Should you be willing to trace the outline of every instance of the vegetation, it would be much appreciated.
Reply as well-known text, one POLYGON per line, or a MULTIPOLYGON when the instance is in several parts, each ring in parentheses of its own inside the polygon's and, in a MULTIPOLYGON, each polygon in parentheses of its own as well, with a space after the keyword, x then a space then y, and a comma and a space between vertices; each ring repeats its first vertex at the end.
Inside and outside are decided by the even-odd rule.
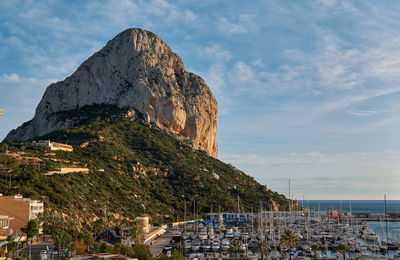
POLYGON ((130 226, 130 231, 129 229, 130 236, 135 242, 136 245, 140 244, 142 242, 143 238, 143 227, 142 227, 136 222, 134 222, 133 225, 130 226))
POLYGON ((294 245, 299 245, 300 241, 299 237, 298 237, 294 234, 292 230, 288 229, 287 228, 281 238, 281 243, 287 245, 289 250, 289 256, 291 260, 292 258, 290 252, 293 250, 291 250, 293 246, 294 245))
POLYGON ((346 260, 346 252, 348 252, 350 250, 348 246, 344 244, 339 244, 337 247, 337 249, 340 253, 341 251, 343 255, 343 259, 346 260))
POLYGON ((268 256, 270 252, 270 248, 267 245, 267 244, 262 241, 259 241, 254 249, 254 252, 260 254, 261 256, 261 260, 264 260, 264 256, 266 256, 268 260, 268 256))
MULTIPOLYGON (((184 219, 184 204, 192 205, 191 200, 196 196, 196 210, 200 216, 220 207, 222 211, 236 211, 238 195, 244 212, 257 208, 261 200, 267 209, 275 203, 283 210, 288 209, 288 201, 283 195, 270 191, 236 168, 209 156, 202 151, 192 149, 188 141, 182 140, 152 124, 139 119, 128 118, 124 116, 125 110, 103 105, 83 108, 59 114, 60 120, 79 116, 80 125, 73 128, 54 132, 38 139, 46 139, 74 145, 74 152, 54 151, 27 143, 0 144, 0 189, 4 195, 20 193, 26 197, 43 200, 47 208, 66 215, 65 220, 73 221, 80 230, 88 230, 95 233, 94 224, 99 219, 103 219, 107 224, 120 222, 127 218, 131 220, 140 215, 151 215, 153 222, 171 222, 184 219), (89 173, 80 173, 44 175, 44 173, 56 170, 61 167, 89 167, 89 173), (41 160, 32 163, 3 154, 5 150, 41 160), (213 173, 218 174, 220 179, 213 177, 213 173)), ((187 218, 192 217, 193 209, 187 208, 187 218)))
POLYGON ((317 251, 319 248, 320 247, 316 244, 312 244, 314 245, 311 245, 311 249, 313 252, 313 254, 314 260, 318 259, 317 258, 317 251))
POLYGON ((228 250, 229 253, 234 254, 235 260, 239 258, 237 257, 241 255, 240 254, 244 252, 241 248, 240 245, 239 241, 237 240, 233 240, 228 250))

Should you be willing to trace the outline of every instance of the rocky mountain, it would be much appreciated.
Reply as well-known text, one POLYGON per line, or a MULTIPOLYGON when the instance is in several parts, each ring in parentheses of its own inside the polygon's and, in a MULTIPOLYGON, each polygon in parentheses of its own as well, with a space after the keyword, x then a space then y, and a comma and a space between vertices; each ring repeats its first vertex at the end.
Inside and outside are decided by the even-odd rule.
POLYGON ((160 127, 178 135, 190 139, 194 148, 204 150, 213 157, 217 156, 216 136, 217 132, 217 101, 203 79, 192 73, 185 71, 184 64, 178 55, 172 52, 169 46, 153 33, 140 29, 129 29, 120 33, 100 50, 80 65, 78 69, 69 77, 64 80, 48 86, 36 110, 34 118, 9 133, 4 140, 6 142, 30 140, 58 130, 70 128, 77 125, 81 120, 79 116, 71 117, 62 116, 65 112, 95 104, 115 105, 119 108, 126 108, 130 116, 139 117, 160 127))

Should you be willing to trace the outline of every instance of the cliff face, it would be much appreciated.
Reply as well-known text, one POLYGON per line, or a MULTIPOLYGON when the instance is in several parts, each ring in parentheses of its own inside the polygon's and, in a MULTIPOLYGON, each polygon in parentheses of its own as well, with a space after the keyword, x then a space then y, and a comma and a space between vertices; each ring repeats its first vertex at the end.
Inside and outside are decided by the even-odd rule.
POLYGON ((116 105, 121 108, 129 108, 149 122, 154 122, 160 127, 184 137, 190 138, 193 142, 194 148, 205 150, 210 156, 217 157, 217 151, 216 137, 217 131, 217 102, 204 80, 195 74, 185 71, 184 65, 179 56, 172 52, 168 45, 161 40, 156 34, 140 29, 129 29, 119 34, 104 47, 84 62, 71 76, 60 82, 55 83, 48 86, 36 110, 34 118, 8 134, 4 141, 25 141, 51 132, 55 130, 70 128, 76 123, 72 118, 61 120, 57 117, 61 112, 96 104, 109 104, 116 105))

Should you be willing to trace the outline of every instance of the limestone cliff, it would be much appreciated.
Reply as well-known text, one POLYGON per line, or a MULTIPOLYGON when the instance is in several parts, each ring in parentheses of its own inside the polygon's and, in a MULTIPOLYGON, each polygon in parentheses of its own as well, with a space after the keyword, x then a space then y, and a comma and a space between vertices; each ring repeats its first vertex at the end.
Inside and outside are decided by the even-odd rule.
POLYGON ((185 71, 184 65, 179 56, 172 52, 168 45, 153 33, 140 29, 128 29, 119 34, 104 47, 80 65, 78 69, 69 77, 64 80, 48 86, 36 110, 34 118, 8 134, 4 141, 25 141, 51 132, 55 130, 68 128, 73 126, 75 121, 69 118, 60 121, 57 115, 61 112, 95 104, 112 104, 122 108, 128 108, 137 113, 147 121, 155 123, 162 128, 192 140, 194 148, 205 150, 210 156, 217 157, 217 151, 216 137, 217 131, 217 101, 203 79, 192 73, 185 71))

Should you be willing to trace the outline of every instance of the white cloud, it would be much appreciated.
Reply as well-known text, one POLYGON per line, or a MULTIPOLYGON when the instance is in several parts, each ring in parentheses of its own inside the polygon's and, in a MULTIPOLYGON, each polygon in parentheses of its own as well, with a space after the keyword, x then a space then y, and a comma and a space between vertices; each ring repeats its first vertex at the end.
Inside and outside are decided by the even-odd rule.
POLYGON ((242 34, 247 32, 254 31, 258 28, 255 15, 251 14, 242 14, 238 16, 237 23, 236 23, 228 21, 228 19, 224 17, 219 18, 219 20, 218 29, 223 33, 229 35, 242 34))
POLYGON ((204 46, 197 48, 197 54, 201 57, 206 57, 211 60, 215 62, 223 62, 228 61, 230 60, 232 56, 231 52, 227 50, 222 48, 219 44, 209 44, 211 45, 204 46))
POLYGON ((224 85, 225 81, 225 65, 221 63, 217 63, 219 64, 213 64, 209 69, 203 76, 205 79, 208 85, 216 96, 222 95, 222 88, 224 85))
POLYGON ((326 6, 331 7, 335 6, 337 4, 337 0, 318 0, 318 2, 326 6))
POLYGON ((231 76, 233 81, 237 82, 240 84, 244 83, 247 84, 251 84, 251 83, 255 78, 256 74, 254 70, 247 64, 243 62, 237 62, 235 65, 233 72, 231 76))
POLYGON ((20 81, 20 77, 16 73, 13 73, 9 74, 3 74, 0 78, 0 83, 16 83, 20 81))
POLYGON ((275 155, 258 155, 254 154, 244 155, 236 155, 224 156, 222 160, 232 163, 242 170, 255 176, 257 180, 263 183, 267 183, 269 187, 282 193, 286 194, 288 180, 291 179, 292 185, 292 190, 296 196, 305 196, 309 198, 320 199, 327 198, 332 199, 353 198, 357 196, 362 199, 378 199, 385 192, 390 194, 392 198, 400 199, 400 194, 398 191, 398 185, 400 185, 400 163, 396 158, 400 158, 400 151, 372 152, 363 152, 343 154, 339 153, 330 154, 317 151, 303 153, 287 153, 275 155), (363 190, 367 189, 370 191, 367 195, 363 190), (375 176, 379 176, 378 180, 375 176))
POLYGON ((349 116, 350 115, 362 117, 367 117, 378 114, 385 112, 387 112, 386 111, 378 109, 374 109, 376 110, 356 110, 348 111, 349 116))

